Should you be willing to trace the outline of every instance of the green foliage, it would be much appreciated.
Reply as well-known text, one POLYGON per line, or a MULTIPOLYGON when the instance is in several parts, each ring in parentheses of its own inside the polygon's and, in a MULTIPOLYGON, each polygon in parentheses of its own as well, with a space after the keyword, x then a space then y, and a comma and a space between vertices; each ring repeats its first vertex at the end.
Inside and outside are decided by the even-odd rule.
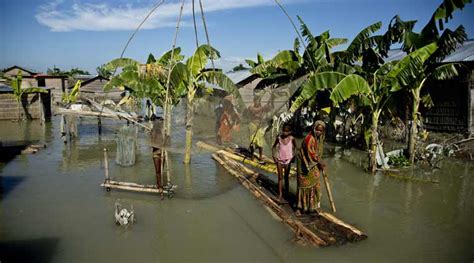
POLYGON ((156 60, 152 53, 150 53, 147 59, 146 64, 151 64, 156 62, 156 60))
POLYGON ((396 167, 403 167, 410 166, 410 162, 404 155, 401 155, 397 156, 389 156, 389 160, 388 163, 393 166, 396 167))
POLYGON ((234 67, 233 66, 232 72, 240 71, 242 70, 246 70, 250 68, 248 68, 243 66, 243 64, 240 64, 238 65, 234 67))
POLYGON ((65 94, 64 92, 62 99, 62 102, 65 104, 75 103, 77 101, 77 97, 79 93, 79 91, 81 84, 81 80, 78 80, 75 85, 74 87, 69 94, 65 94))
POLYGON ((206 44, 203 45, 199 46, 194 53, 192 57, 188 58, 189 59, 185 62, 188 68, 192 75, 198 75, 205 67, 209 59, 216 59, 220 57, 220 53, 217 50, 210 46, 206 44))
POLYGON ((408 86, 418 79, 419 77, 423 75, 424 68, 424 64, 435 51, 436 51, 437 47, 436 43, 432 43, 419 49, 405 57, 401 61, 397 63, 391 71, 387 74, 387 78, 385 80, 384 85, 388 85, 392 87, 392 91, 397 91, 403 88, 408 86))
POLYGON ((166 52, 159 58, 157 63, 164 66, 168 66, 173 62, 175 63, 183 60, 185 56, 181 55, 181 49, 180 47, 176 47, 174 50, 172 49, 166 52))
POLYGON ((103 77, 108 78, 112 75, 112 71, 107 69, 106 70, 106 65, 104 64, 105 65, 98 66, 96 69, 96 71, 98 75, 103 77))
POLYGON ((345 101, 354 95, 366 95, 371 93, 372 91, 368 83, 365 79, 358 75, 354 74, 350 74, 340 81, 333 89, 331 93, 330 98, 336 106, 340 103, 345 101))
POLYGON ((52 67, 54 68, 49 68, 47 69, 47 73, 48 75, 57 76, 66 76, 73 77, 77 75, 88 75, 90 74, 88 71, 77 68, 73 68, 69 71, 64 71, 59 68, 55 66, 52 67))
POLYGON ((17 76, 12 78, 9 84, 10 84, 13 90, 13 94, 16 100, 20 103, 21 99, 24 94, 35 93, 48 93, 48 91, 44 89, 36 87, 23 88, 21 87, 22 79, 22 74, 20 70, 17 75, 17 76))
POLYGON ((444 30, 444 23, 447 23, 453 16, 454 11, 460 9, 462 10, 465 6, 467 4, 472 2, 472 0, 443 0, 443 1, 434 12, 431 18, 420 33, 431 40, 439 35, 439 30, 444 30), (437 23, 440 26, 438 31, 437 23))

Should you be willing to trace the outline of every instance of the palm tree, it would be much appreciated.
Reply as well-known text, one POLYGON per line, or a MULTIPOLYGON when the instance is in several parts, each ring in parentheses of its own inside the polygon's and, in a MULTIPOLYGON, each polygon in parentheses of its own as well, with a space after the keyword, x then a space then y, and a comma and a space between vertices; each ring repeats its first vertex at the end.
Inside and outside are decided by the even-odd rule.
POLYGON ((32 93, 47 93, 48 91, 44 89, 36 87, 32 87, 24 88, 21 87, 22 80, 22 76, 21 71, 19 71, 16 77, 13 77, 10 83, 11 86, 13 90, 13 94, 17 102, 18 116, 18 120, 22 119, 21 118, 22 99, 24 95, 32 93))

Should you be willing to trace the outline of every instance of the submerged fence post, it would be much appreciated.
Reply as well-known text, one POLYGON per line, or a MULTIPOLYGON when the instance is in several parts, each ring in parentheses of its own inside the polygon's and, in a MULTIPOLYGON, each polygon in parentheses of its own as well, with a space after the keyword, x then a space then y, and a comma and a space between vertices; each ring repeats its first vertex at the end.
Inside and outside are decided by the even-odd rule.
POLYGON ((101 119, 102 118, 98 117, 98 134, 101 135, 102 131, 102 126, 101 119))
POLYGON ((123 126, 118 132, 116 140, 117 144, 117 148, 116 163, 122 166, 130 166, 134 165, 136 161, 137 135, 136 131, 133 127, 129 126, 123 126))
MULTIPOLYGON (((108 165, 108 159, 107 152, 107 148, 105 148, 103 149, 104 153, 104 162, 105 178, 105 183, 107 183, 107 185, 110 181, 108 165)), ((110 191, 110 188, 108 187, 105 189, 108 191, 110 191)))

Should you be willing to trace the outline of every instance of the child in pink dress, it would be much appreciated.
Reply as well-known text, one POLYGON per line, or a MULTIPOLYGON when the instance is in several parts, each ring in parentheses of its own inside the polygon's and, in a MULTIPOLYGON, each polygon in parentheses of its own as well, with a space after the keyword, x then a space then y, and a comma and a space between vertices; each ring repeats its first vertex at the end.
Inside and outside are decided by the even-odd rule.
POLYGON ((274 143, 272 148, 272 152, 273 158, 277 166, 278 176, 278 192, 279 190, 278 202, 285 203, 283 196, 283 176, 285 183, 285 196, 288 196, 289 188, 289 175, 291 168, 291 163, 295 155, 296 149, 296 143, 295 139, 291 134, 291 125, 285 124, 282 129, 281 133, 276 139, 274 143))

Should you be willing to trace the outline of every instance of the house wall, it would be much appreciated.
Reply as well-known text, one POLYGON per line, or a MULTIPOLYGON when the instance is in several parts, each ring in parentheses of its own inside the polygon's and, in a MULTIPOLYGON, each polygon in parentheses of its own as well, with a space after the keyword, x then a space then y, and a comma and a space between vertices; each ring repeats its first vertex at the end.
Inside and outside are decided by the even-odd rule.
POLYGON ((31 76, 31 74, 22 70, 17 68, 14 68, 8 71, 4 72, 4 75, 11 77, 13 77, 17 76, 18 72, 20 71, 22 72, 22 76, 31 76))
POLYGON ((98 101, 101 101, 105 99, 109 99, 115 102, 116 102, 120 101, 123 91, 116 88, 108 92, 104 92, 103 90, 103 86, 108 82, 108 80, 102 79, 97 79, 85 85, 86 86, 81 86, 80 90, 80 94, 88 97, 93 98, 98 101))
POLYGON ((53 99, 54 102, 61 101, 63 95, 63 91, 67 84, 67 80, 64 80, 60 78, 45 78, 45 83, 46 87, 50 88, 51 90, 52 95, 53 99))
POLYGON ((101 79, 97 79, 83 86, 81 86, 80 90, 86 92, 103 92, 103 87, 107 82, 107 80, 101 79))
POLYGON ((425 127, 429 130, 443 132, 461 132, 463 133, 467 131, 472 132, 474 128, 473 120, 474 108, 474 69, 473 64, 465 64, 469 71, 464 73, 459 77, 455 79, 443 81, 433 81, 427 84, 427 89, 429 92, 434 103, 434 107, 430 109, 422 111, 425 127))
POLYGON ((22 78, 21 87, 24 88, 34 87, 38 87, 37 80, 34 78, 22 78))
POLYGON ((469 92, 468 100, 469 110, 468 108, 469 116, 469 131, 471 134, 474 133, 474 68, 471 72, 469 80, 469 92))
MULTIPOLYGON (((21 118, 29 117, 27 118, 37 119, 41 117, 41 107, 44 107, 44 112, 46 117, 51 115, 50 102, 50 93, 40 94, 42 93, 25 94, 22 99, 22 104, 25 105, 24 110, 20 107, 20 114, 21 118), (39 96, 42 96, 40 101, 39 96)), ((18 105, 16 99, 12 93, 0 93, 0 120, 18 119, 18 105)))

